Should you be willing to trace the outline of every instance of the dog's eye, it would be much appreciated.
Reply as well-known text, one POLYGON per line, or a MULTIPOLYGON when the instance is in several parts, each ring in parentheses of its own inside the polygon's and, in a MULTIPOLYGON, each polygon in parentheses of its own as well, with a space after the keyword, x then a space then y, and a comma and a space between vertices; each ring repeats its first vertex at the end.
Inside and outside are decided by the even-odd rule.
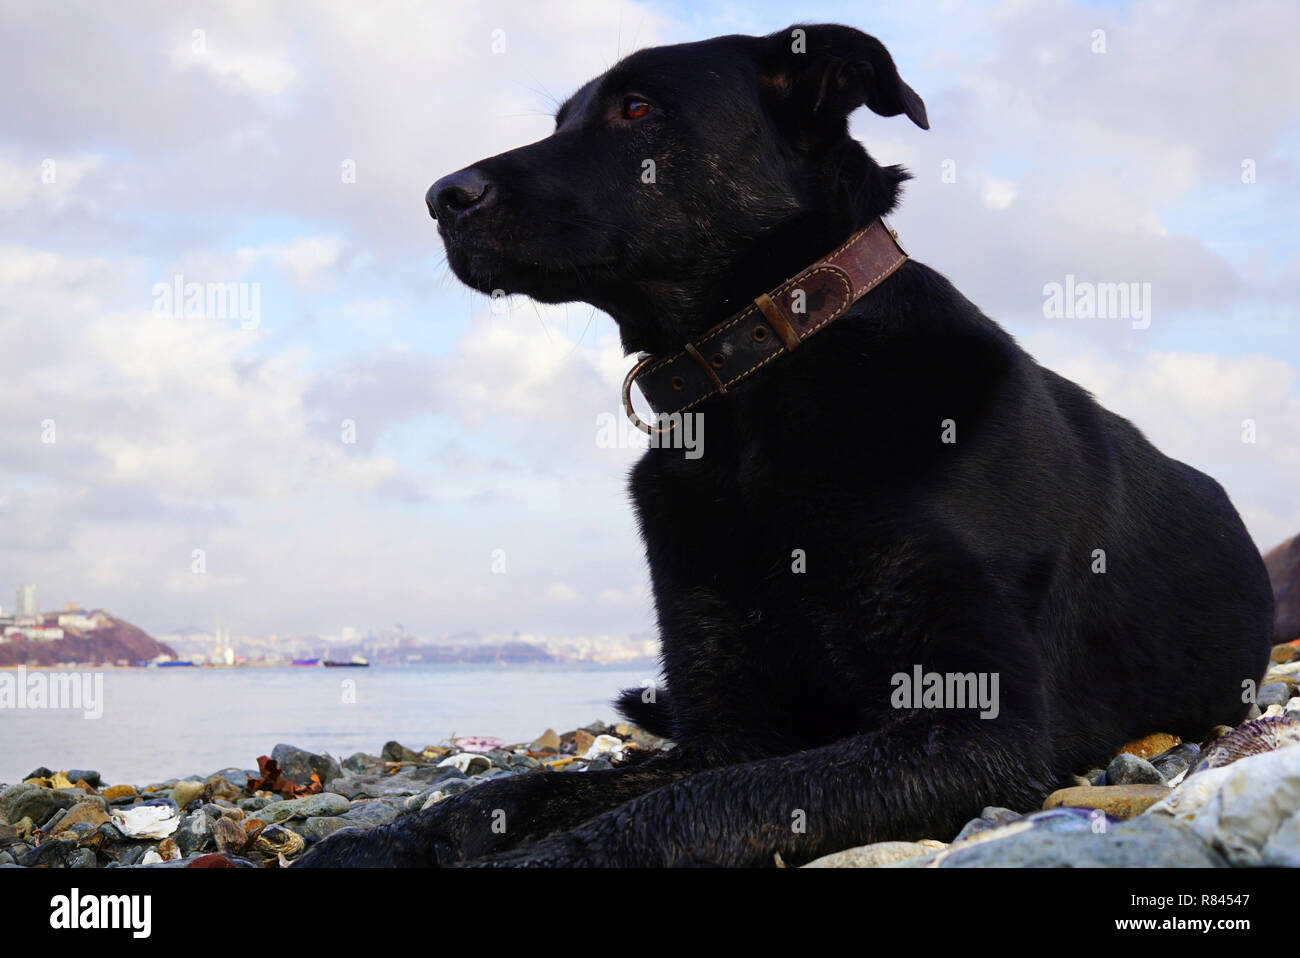
POLYGON ((644 100, 634 96, 629 96, 624 99, 622 107, 622 114, 625 119, 639 119, 649 113, 651 109, 651 105, 644 100))

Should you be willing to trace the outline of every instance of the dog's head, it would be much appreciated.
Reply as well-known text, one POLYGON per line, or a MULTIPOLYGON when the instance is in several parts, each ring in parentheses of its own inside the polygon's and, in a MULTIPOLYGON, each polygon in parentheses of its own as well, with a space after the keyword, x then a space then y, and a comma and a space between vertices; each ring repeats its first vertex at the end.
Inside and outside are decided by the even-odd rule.
POLYGON ((486 159, 436 181, 426 195, 453 270, 463 282, 483 292, 523 293, 545 302, 585 301, 609 312, 619 322, 626 347, 656 351, 678 347, 685 338, 722 318, 735 298, 752 296, 828 249, 807 246, 835 241, 893 207, 904 172, 877 166, 848 132, 847 116, 861 104, 884 116, 904 115, 928 129, 924 103, 900 77, 886 48, 874 38, 843 25, 798 26, 764 37, 733 36, 638 51, 582 87, 558 109, 554 134, 538 142, 486 159))

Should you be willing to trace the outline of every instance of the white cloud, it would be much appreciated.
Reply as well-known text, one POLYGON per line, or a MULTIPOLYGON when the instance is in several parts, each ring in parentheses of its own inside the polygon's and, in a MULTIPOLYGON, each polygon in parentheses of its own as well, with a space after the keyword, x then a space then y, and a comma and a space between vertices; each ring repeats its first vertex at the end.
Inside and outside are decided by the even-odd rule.
POLYGON ((266 258, 287 269, 299 284, 306 284, 321 271, 337 265, 342 244, 340 236, 323 236, 298 237, 288 243, 270 244, 238 250, 237 256, 243 264, 250 266, 266 258))
POLYGON ((544 599, 548 603, 560 605, 574 605, 581 602, 582 598, 579 592, 566 583, 558 582, 550 585, 545 592, 544 599))
MULTIPOLYGON (((397 618, 424 629, 642 631, 652 607, 623 478, 638 451, 596 445, 597 414, 619 414, 618 389, 628 365, 606 316, 513 300, 502 315, 449 279, 421 197, 436 176, 548 134, 553 105, 634 46, 781 27, 794 16, 782 7, 707 6, 676 23, 658 8, 628 0, 469 5, 450 18, 443 6, 338 3, 303 5, 227 4, 195 14, 179 7, 7 7, 0 11, 0 84, 13 91, 0 137, 0 204, 9 237, 0 252, 0 438, 6 453, 0 511, 7 532, 0 581, 35 579, 84 602, 107 603, 155 628, 243 613, 251 630, 336 629, 340 622, 397 618), (258 330, 215 319, 174 320, 148 311, 150 286, 177 273, 198 282, 287 277, 298 298, 261 304, 270 314, 258 330), (206 548, 211 572, 195 580, 188 556, 206 548), (508 550, 510 574, 491 575, 492 549, 508 550), (357 420, 358 443, 339 442, 341 418, 357 420), (58 422, 58 444, 39 442, 44 419, 58 422), (44 158, 57 161, 55 184, 39 179, 44 158), (506 52, 492 53, 493 29, 505 29, 506 52), (193 29, 205 30, 205 54, 192 53, 193 29), (339 177, 343 160, 356 162, 355 184, 339 177)), ((906 163, 916 175, 895 220, 907 248, 1020 335, 1045 364, 1081 382, 1170 453, 1222 480, 1262 546, 1300 531, 1297 354, 1283 355, 1300 285, 1292 226, 1300 180, 1290 139, 1300 104, 1291 48, 1300 10, 1285 1, 1188 8, 1138 1, 1126 17, 1104 8, 1052 0, 975 9, 957 3, 881 10, 882 35, 929 106, 931 132, 858 110, 853 126, 880 161, 906 163), (1157 314, 1145 335, 1118 324, 1047 323, 1041 315, 1042 286, 1071 273, 1084 280, 1152 282, 1157 314), (1247 189, 1238 180, 1242 156, 1259 159, 1260 183, 1247 189), (1108 29, 1108 53, 1088 52, 1092 28, 1108 29), (1203 230, 1187 219, 1209 209, 1228 213, 1203 230), (1258 443, 1240 443, 1242 419, 1257 420, 1258 443), (956 161, 957 182, 941 182, 941 160, 956 161), (1216 318, 1205 334, 1188 332, 1205 312, 1216 318)))
POLYGON ((211 74, 223 86, 235 91, 262 97, 274 96, 283 93, 299 81, 299 73, 284 52, 267 48, 267 34, 260 31, 275 27, 274 23, 264 20, 253 29, 243 29, 229 22, 224 30, 219 24, 210 34, 208 29, 195 27, 184 39, 178 39, 170 53, 170 66, 179 71, 197 69, 211 74))
POLYGON ((0 212, 9 213, 28 206, 40 206, 51 212, 61 212, 75 202, 86 202, 87 198, 80 188, 88 176, 99 171, 103 165, 103 157, 91 154, 73 156, 21 157, 13 151, 0 155, 0 212))
POLYGON ((982 186, 982 197, 984 202, 991 210, 998 211, 1004 210, 1014 202, 1018 194, 1017 188, 1014 182, 993 177, 985 177, 982 186))
POLYGON ((1281 359, 1259 356, 1228 357, 1193 353, 1148 352, 1129 359, 1107 357, 1096 351, 1072 355, 1062 342, 1044 339, 1031 342, 1040 361, 1090 390, 1104 406, 1133 421, 1160 450, 1205 472, 1221 482, 1237 506, 1258 545, 1265 550, 1300 530, 1300 505, 1295 496, 1295 477, 1300 474, 1300 392, 1300 371, 1281 359))

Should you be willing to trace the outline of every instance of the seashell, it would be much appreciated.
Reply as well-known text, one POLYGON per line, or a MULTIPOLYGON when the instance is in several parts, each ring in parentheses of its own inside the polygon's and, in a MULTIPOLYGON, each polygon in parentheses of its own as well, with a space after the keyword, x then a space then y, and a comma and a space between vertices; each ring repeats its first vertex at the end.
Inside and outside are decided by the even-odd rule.
POLYGON ((305 847, 305 839, 292 830, 279 826, 269 826, 260 833, 253 841, 253 847, 255 851, 268 857, 290 857, 301 853, 305 847))
POLYGON ((180 822, 179 813, 169 805, 154 805, 144 804, 113 811, 111 816, 112 822, 126 837, 163 839, 175 832, 180 822))
POLYGON ((1244 757, 1269 752, 1284 747, 1300 743, 1300 718, 1293 711, 1282 715, 1263 718, 1243 724, 1233 731, 1215 740, 1206 750, 1202 759, 1188 775, 1188 777, 1204 770, 1224 766, 1244 757))
POLYGON ((502 742, 496 738, 477 736, 452 739, 454 744, 461 752, 478 753, 485 753, 502 747, 502 742))
POLYGON ((437 762, 437 767, 443 767, 450 766, 455 767, 467 775, 474 774, 470 769, 476 767, 481 771, 491 768, 491 760, 485 755, 463 751, 437 762))
POLYGON ((624 744, 619 737, 603 734, 596 737, 590 746, 582 757, 588 760, 607 754, 616 759, 622 759, 624 744))

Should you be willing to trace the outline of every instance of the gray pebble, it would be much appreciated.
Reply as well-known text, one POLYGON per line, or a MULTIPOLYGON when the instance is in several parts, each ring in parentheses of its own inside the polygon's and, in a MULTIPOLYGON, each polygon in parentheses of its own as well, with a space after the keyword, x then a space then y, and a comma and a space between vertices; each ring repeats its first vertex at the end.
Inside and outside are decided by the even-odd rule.
POLYGON ((184 856, 195 855, 213 847, 213 834, 210 820, 204 811, 201 809, 183 817, 172 837, 184 856))
POLYGON ((68 803, 59 802, 54 791, 34 785, 16 784, 0 790, 0 817, 10 822, 14 822, 23 818, 30 818, 35 822, 46 822, 58 807, 66 807, 68 803))
POLYGON ((434 766, 429 766, 416 769, 411 773, 411 777, 420 782, 435 783, 453 779, 463 779, 468 777, 464 772, 453 766, 442 767, 434 766))
POLYGON ((323 785, 343 775, 343 770, 337 761, 330 756, 316 754, 297 747, 285 744, 277 744, 272 751, 272 758, 278 763, 282 776, 299 785, 310 784, 313 774, 317 775, 323 785))
POLYGON ((136 864, 139 860, 143 858, 147 850, 146 846, 138 845, 128 849, 119 856, 118 863, 120 866, 125 867, 136 864))
POLYGON ((383 760, 394 762, 417 762, 421 760, 419 754, 395 741, 390 741, 384 745, 381 755, 383 760))
POLYGON ((347 771, 355 773, 362 774, 383 764, 384 760, 380 757, 359 752, 350 756, 342 762, 342 768, 347 771))
POLYGON ((71 825, 66 829, 64 833, 75 837, 80 842, 95 834, 97 830, 97 826, 89 822, 79 822, 71 825))
POLYGON ((1197 764, 1201 756, 1201 748, 1194 743, 1183 743, 1151 759, 1151 764, 1159 772, 1166 783, 1170 781, 1197 764))
POLYGON ((367 800, 352 803, 351 808, 345 813, 339 817, 346 820, 351 824, 363 824, 370 826, 388 824, 399 816, 398 810, 386 802, 379 800, 367 800))
POLYGON ((327 837, 342 828, 351 827, 368 827, 364 822, 337 817, 314 817, 306 819, 303 823, 298 823, 295 830, 310 843, 327 837))
POLYGON ((1256 701, 1260 709, 1265 709, 1272 705, 1285 706, 1289 699, 1289 687, 1284 683, 1272 683, 1261 686, 1257 691, 1256 701))
POLYGON ((56 811, 42 826, 42 830, 47 833, 51 832, 67 814, 68 809, 64 808, 56 811))
POLYGON ((1159 772, 1149 761, 1129 753, 1120 753, 1112 761, 1107 769, 1107 783, 1111 785, 1140 784, 1162 784, 1164 780, 1159 772))
POLYGON ((47 839, 39 845, 31 847, 17 859, 17 863, 25 867, 32 867, 39 864, 55 868, 65 867, 66 857, 76 849, 76 839, 59 837, 47 839))
POLYGON ((125 840, 125 835, 114 825, 111 822, 100 825, 97 831, 102 837, 102 842, 110 844, 114 844, 125 840))
POLYGON ((67 859, 67 868, 95 868, 98 864, 96 856, 93 850, 89 848, 79 848, 70 853, 67 859))

